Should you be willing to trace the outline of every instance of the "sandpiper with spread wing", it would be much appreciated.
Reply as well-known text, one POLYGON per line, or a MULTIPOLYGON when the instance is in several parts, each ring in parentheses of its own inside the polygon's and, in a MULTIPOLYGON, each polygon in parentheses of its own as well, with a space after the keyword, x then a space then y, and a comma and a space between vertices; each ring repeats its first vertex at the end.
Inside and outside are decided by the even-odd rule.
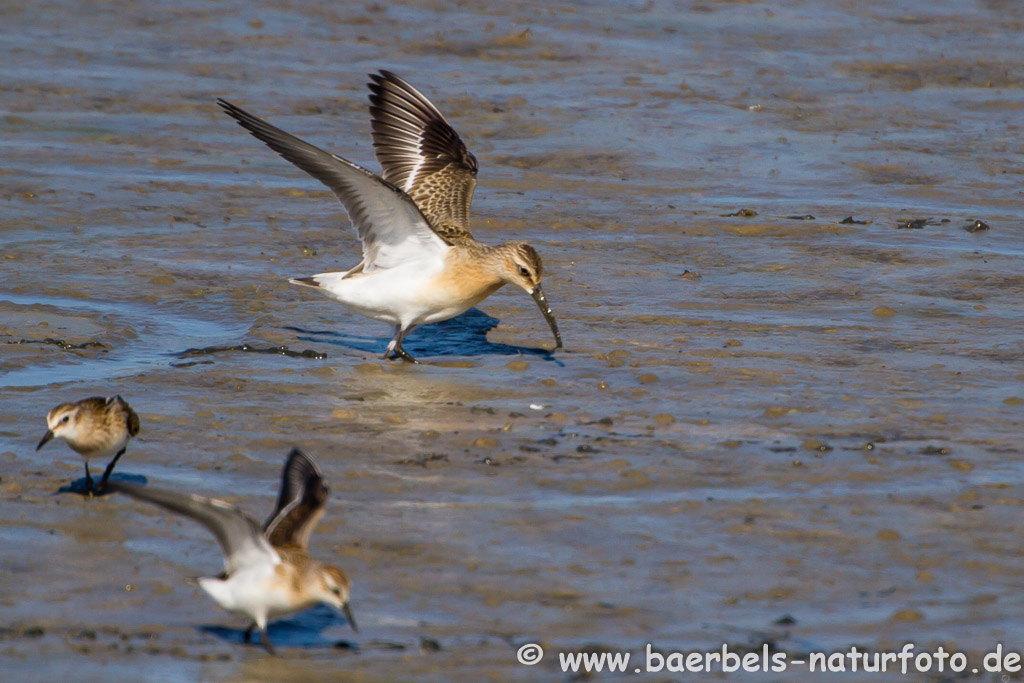
POLYGON ((71 403, 63 403, 50 410, 47 416, 48 429, 36 447, 37 452, 50 440, 56 438, 65 440, 72 449, 82 456, 85 462, 86 494, 91 497, 94 492, 101 493, 106 485, 115 465, 126 450, 129 439, 140 432, 140 421, 138 416, 120 395, 109 397, 92 397, 71 403), (94 483, 89 468, 89 459, 111 459, 97 487, 94 483))
POLYGON ((198 578, 199 585, 225 610, 248 617, 251 622, 244 635, 248 643, 253 631, 259 629, 263 646, 273 655, 274 651, 267 634, 268 620, 301 611, 322 602, 342 611, 352 629, 358 631, 349 606, 351 583, 343 570, 314 560, 307 549, 311 532, 324 513, 329 492, 317 464, 299 449, 293 449, 286 460, 277 506, 263 526, 238 508, 222 500, 115 482, 108 484, 109 488, 195 519, 211 531, 221 546, 225 557, 224 572, 219 576, 198 578))
POLYGON ((390 71, 370 75, 373 142, 383 177, 304 141, 221 99, 219 105, 252 135, 331 189, 343 204, 362 242, 363 260, 349 271, 324 273, 290 280, 296 284, 318 288, 359 314, 395 325, 395 332, 384 355, 417 362, 402 346, 403 338, 418 325, 450 319, 471 308, 505 284, 517 285, 533 296, 555 336, 556 349, 562 347, 561 335, 541 285, 543 266, 540 256, 529 244, 519 241, 490 246, 478 242, 469 230, 469 211, 477 174, 477 161, 439 110, 411 85, 390 71))

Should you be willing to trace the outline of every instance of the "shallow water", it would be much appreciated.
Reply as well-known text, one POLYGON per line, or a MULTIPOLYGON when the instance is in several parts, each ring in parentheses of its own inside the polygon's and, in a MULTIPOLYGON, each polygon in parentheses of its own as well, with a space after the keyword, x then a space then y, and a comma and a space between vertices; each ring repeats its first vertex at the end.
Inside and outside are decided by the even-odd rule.
MULTIPOLYGON (((4 10, 0 113, 0 397, 0 542, 0 670, 18 680, 52 680, 73 671, 81 680, 333 680, 341 671, 357 680, 566 680, 553 653, 582 648, 639 653, 649 641, 664 651, 771 646, 790 655, 850 648, 958 648, 976 662, 998 642, 1020 650, 1020 550, 1023 269, 1020 114, 1024 106, 1024 10, 1011 2, 711 2, 682 3, 440 3, 297 6, 280 3, 107 4, 39 3, 4 10), (360 253, 340 207, 326 190, 239 130, 213 103, 219 95, 372 169, 364 74, 383 66, 404 75, 445 111, 481 163, 473 230, 484 241, 528 239, 545 259, 545 286, 568 348, 551 355, 550 332, 528 296, 504 289, 461 318, 414 331, 406 347, 426 363, 415 367, 379 360, 391 330, 287 282, 287 277, 351 267, 360 253), (143 430, 117 468, 120 475, 232 499, 260 519, 272 507, 283 456, 297 444, 320 460, 334 495, 313 551, 350 572, 359 635, 325 609, 298 615, 271 628, 282 659, 240 645, 242 621, 221 611, 184 579, 220 569, 217 547, 202 528, 126 500, 55 493, 82 474, 79 458, 58 442, 34 454, 48 408, 65 399, 123 394, 142 416, 143 430), (550 654, 535 668, 515 663, 517 646, 540 641, 550 654), (326 358, 232 351, 185 355, 188 349, 247 345, 326 358), (961 229, 980 218, 992 229, 974 234, 961 229), (928 218, 922 229, 895 229, 898 222, 928 218)), ((808 680, 795 669, 770 680, 808 680)))

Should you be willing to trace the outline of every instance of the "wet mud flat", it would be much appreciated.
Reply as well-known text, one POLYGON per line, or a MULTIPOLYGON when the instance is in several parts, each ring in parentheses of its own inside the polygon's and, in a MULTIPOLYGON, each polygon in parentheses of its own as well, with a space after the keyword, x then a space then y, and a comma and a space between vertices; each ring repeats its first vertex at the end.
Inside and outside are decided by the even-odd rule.
MULTIPOLYGON (((49 680, 73 672, 83 680, 571 680, 555 664, 558 651, 692 651, 769 646, 790 656, 849 649, 955 648, 975 663, 998 642, 1020 651, 1021 378, 1024 271, 1020 184, 1021 12, 1013 3, 792 4, 708 2, 674 6, 413 4, 402 6, 158 5, 126 1, 109 14, 62 2, 8 10, 0 162, 0 543, 0 671, 13 680, 49 680), (481 240, 528 239, 545 259, 545 285, 568 348, 550 355, 550 333, 528 296, 504 289, 459 319, 414 331, 405 345, 423 366, 380 361, 390 330, 286 282, 288 278, 356 264, 359 247, 332 195, 239 131, 212 103, 220 95, 374 170, 362 74, 382 66, 404 75, 445 111, 481 163, 473 230, 481 240), (294 444, 318 458, 333 493, 328 513, 313 538, 313 554, 350 572, 359 635, 324 608, 283 620, 270 631, 284 658, 240 645, 243 621, 224 613, 185 578, 220 571, 217 546, 199 526, 111 495, 92 501, 56 491, 81 476, 81 460, 59 442, 35 454, 46 410, 67 398, 123 394, 141 415, 143 430, 117 468, 120 477, 227 498, 261 519, 273 505, 281 463, 294 444), (515 663, 517 647, 541 642, 549 656, 532 668, 515 663)), ((764 680, 807 680, 807 670, 795 669, 764 680)))

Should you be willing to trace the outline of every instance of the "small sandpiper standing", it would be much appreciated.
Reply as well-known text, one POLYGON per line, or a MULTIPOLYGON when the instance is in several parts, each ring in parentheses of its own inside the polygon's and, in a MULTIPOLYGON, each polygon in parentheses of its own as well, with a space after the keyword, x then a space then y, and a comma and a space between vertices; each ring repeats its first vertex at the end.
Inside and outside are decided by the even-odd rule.
POLYGON ((370 76, 372 130, 376 156, 383 169, 383 177, 297 138, 222 99, 218 101, 221 107, 252 135, 331 189, 342 202, 362 242, 363 260, 346 272, 330 272, 290 280, 296 284, 318 288, 361 315, 393 324, 396 329, 384 355, 417 362, 402 346, 403 337, 418 325, 450 319, 471 308, 505 284, 518 285, 534 298, 555 336, 556 349, 563 347, 558 327, 541 286, 543 265, 539 254, 526 242, 509 242, 490 247, 475 240, 469 229, 469 209, 476 182, 477 162, 447 120, 426 97, 394 73, 385 70, 370 76))
POLYGON ((138 416, 120 395, 109 397, 92 397, 73 403, 59 404, 47 414, 48 429, 36 447, 36 452, 54 437, 62 439, 85 460, 86 492, 88 496, 102 492, 118 460, 125 452, 129 439, 140 432, 140 421, 138 416), (94 487, 88 464, 90 458, 104 459, 114 457, 107 466, 98 486, 94 487))
POLYGON ((316 463, 299 449, 293 449, 287 458, 282 474, 281 488, 275 509, 262 527, 251 517, 236 507, 221 500, 114 482, 109 488, 193 518, 209 529, 217 539, 225 556, 224 572, 220 576, 199 578, 198 583, 222 608, 251 619, 243 640, 248 643, 254 630, 259 629, 263 645, 271 655, 275 653, 267 634, 267 620, 301 611, 321 602, 341 610, 353 630, 359 632, 349 607, 350 581, 342 569, 317 562, 308 552, 309 535, 325 511, 329 490, 316 463))

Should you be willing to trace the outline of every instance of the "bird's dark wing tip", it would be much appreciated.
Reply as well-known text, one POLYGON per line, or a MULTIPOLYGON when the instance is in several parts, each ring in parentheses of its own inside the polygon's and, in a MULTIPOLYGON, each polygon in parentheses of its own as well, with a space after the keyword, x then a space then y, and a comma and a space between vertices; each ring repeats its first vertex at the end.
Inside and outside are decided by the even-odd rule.
POLYGON ((141 427, 140 419, 137 413, 133 410, 129 408, 127 424, 128 431, 130 436, 134 437, 139 434, 141 427))
POLYGON ((367 85, 371 92, 375 95, 379 97, 383 91, 385 82, 397 83, 401 83, 401 79, 392 72, 382 69, 377 73, 371 73, 367 75, 370 81, 367 85))

